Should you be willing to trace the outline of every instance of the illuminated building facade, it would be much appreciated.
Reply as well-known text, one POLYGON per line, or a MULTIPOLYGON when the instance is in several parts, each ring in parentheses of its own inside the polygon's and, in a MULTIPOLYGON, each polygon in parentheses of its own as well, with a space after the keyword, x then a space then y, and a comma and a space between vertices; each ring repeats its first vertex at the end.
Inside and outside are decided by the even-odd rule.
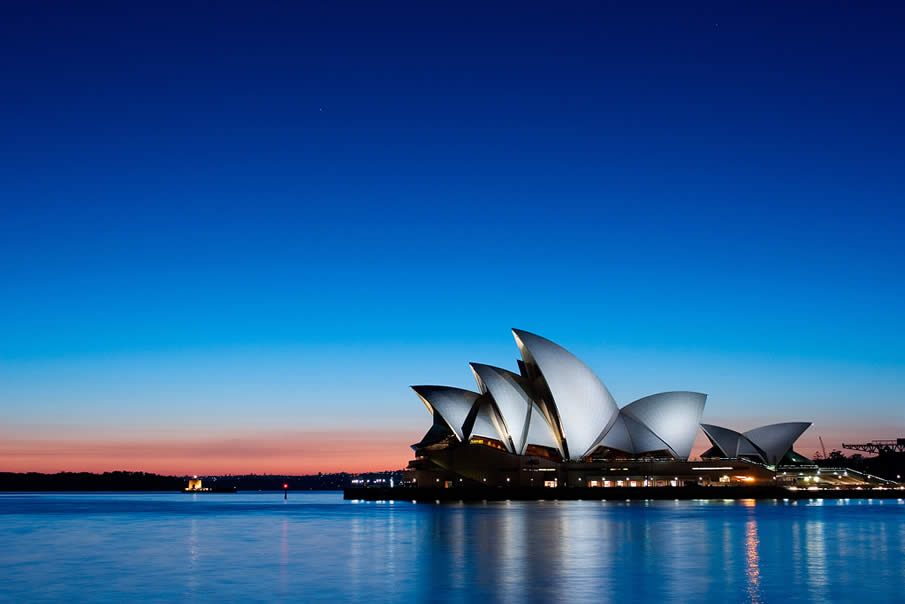
POLYGON ((434 419, 425 436, 415 445, 416 459, 409 464, 407 480, 418 485, 486 484, 504 486, 672 486, 692 484, 748 484, 774 479, 776 465, 809 462, 791 451, 794 442, 810 423, 776 424, 741 433, 700 422, 708 395, 689 391, 664 392, 643 397, 620 408, 602 381, 579 359, 560 346, 540 336, 520 330, 512 330, 522 358, 518 362, 519 374, 485 364, 471 363, 477 391, 443 386, 412 386, 434 419), (697 432, 701 426, 713 445, 700 462, 688 461, 697 432))

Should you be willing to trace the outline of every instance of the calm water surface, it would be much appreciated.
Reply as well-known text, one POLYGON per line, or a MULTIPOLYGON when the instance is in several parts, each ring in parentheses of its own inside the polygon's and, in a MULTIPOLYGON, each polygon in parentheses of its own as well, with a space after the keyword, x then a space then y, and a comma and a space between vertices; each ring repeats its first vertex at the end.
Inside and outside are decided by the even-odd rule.
POLYGON ((526 502, 444 505, 344 502, 339 493, 293 493, 285 504, 280 493, 204 494, 0 494, 0 601, 225 601, 498 602, 784 602, 788 601, 905 602, 905 501, 875 500, 776 502, 526 502))

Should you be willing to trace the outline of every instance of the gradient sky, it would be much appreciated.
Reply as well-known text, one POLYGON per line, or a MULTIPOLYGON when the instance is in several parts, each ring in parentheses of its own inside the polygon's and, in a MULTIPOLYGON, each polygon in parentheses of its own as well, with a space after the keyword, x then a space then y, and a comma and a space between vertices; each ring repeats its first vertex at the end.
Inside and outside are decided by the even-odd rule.
POLYGON ((403 467, 431 419, 407 385, 432 382, 474 389, 469 360, 516 369, 511 326, 539 333, 569 348, 597 372, 621 404, 664 389, 709 392, 705 420, 741 429, 789 419, 814 421, 797 448, 812 456, 820 434, 830 449, 848 441, 905 436, 905 109, 905 10, 900 3, 866 9, 825 3, 705 3, 660 5, 525 3, 504 5, 341 3, 20 3, 0 7, 0 471, 135 470, 175 473, 358 471, 403 467))

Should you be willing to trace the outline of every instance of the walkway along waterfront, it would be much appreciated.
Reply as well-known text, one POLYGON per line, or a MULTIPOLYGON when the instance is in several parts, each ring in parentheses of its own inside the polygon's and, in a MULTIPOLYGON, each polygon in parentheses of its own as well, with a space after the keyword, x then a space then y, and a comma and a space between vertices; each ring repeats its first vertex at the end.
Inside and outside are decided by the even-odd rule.
POLYGON ((773 499, 777 500, 824 499, 905 499, 905 489, 830 489, 810 490, 768 486, 712 487, 623 487, 601 488, 579 487, 516 487, 512 488, 476 487, 442 488, 425 487, 373 488, 349 488, 344 490, 344 500, 382 501, 447 502, 463 501, 548 500, 676 500, 773 499))

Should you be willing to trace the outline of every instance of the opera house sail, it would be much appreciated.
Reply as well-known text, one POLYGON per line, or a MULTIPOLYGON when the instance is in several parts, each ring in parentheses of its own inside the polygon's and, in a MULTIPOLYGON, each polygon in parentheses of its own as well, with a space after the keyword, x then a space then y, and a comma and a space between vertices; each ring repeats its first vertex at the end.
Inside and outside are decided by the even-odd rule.
POLYGON ((707 424, 700 425, 713 447, 701 455, 705 457, 721 457, 725 458, 748 457, 759 460, 769 465, 777 465, 791 452, 793 444, 798 438, 811 424, 807 422, 790 422, 768 425, 753 429, 742 434, 730 429, 707 424))
POLYGON ((742 433, 700 422, 708 395, 704 393, 680 390, 649 395, 620 407, 604 383, 587 365, 563 347, 534 333, 513 329, 513 335, 521 356, 517 373, 487 364, 470 363, 477 390, 428 385, 412 386, 433 417, 432 426, 414 448, 417 458, 409 465, 414 474, 432 472, 436 482, 524 483, 551 486, 567 481, 606 484, 663 482, 655 474, 674 474, 665 481, 676 483, 681 473, 695 473, 694 481, 724 480, 727 476, 709 471, 726 472, 728 465, 710 466, 689 461, 699 427, 713 445, 701 459, 733 459, 745 478, 790 460, 794 442, 811 424, 801 422, 773 424, 742 433), (640 474, 637 480, 631 479, 630 473, 640 474))

